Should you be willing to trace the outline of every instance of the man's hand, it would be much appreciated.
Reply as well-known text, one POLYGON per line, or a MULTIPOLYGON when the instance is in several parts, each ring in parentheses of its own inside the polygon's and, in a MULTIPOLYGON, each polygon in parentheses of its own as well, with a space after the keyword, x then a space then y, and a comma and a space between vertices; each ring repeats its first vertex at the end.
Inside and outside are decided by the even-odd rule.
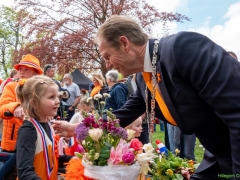
POLYGON ((72 124, 66 121, 57 120, 53 120, 50 122, 54 125, 52 125, 55 131, 55 133, 61 137, 71 137, 75 135, 75 131, 74 133, 76 126, 79 124, 72 124))
POLYGON ((13 113, 14 117, 19 118, 23 118, 24 117, 24 113, 23 108, 22 108, 19 106, 17 106, 14 111, 13 113))
POLYGON ((74 109, 71 105, 68 109, 68 110, 73 111, 74 109))

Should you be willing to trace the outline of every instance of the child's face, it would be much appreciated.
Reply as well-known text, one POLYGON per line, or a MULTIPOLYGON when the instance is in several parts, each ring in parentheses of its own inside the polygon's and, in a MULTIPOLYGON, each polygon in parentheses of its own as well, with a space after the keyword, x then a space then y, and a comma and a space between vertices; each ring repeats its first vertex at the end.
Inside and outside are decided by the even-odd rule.
POLYGON ((141 134, 143 129, 142 128, 142 119, 140 116, 138 119, 134 121, 130 128, 131 129, 135 131, 135 137, 139 137, 141 134))
POLYGON ((56 85, 52 85, 48 86, 46 91, 41 98, 40 107, 40 115, 39 113, 40 119, 42 116, 43 120, 45 117, 51 116, 55 116, 57 115, 57 111, 60 104, 60 102, 58 96, 58 86, 56 85))
POLYGON ((83 105, 79 105, 79 111, 84 111, 88 113, 90 111, 90 107, 85 104, 81 104, 83 105))

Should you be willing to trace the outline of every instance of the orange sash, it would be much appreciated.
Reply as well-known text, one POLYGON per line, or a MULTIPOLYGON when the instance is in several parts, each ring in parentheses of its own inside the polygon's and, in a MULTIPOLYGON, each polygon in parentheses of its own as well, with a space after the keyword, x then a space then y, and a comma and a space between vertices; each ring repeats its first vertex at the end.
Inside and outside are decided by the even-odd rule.
MULTIPOLYGON (((156 90, 155 98, 161 110, 161 111, 168 122, 176 126, 177 125, 169 111, 160 92, 159 91, 157 87, 156 90)), ((146 72, 141 73, 143 74, 144 81, 145 81, 147 86, 150 91, 152 91, 152 80, 151 82, 152 73, 146 72)))

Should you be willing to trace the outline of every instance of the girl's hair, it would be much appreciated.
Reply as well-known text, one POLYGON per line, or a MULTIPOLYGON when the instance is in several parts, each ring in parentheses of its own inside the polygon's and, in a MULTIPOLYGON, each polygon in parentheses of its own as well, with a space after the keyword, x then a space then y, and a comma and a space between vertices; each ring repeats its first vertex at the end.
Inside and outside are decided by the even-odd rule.
MULTIPOLYGON (((19 83, 19 85, 16 90, 17 96, 17 98, 20 102, 21 103, 21 107, 23 107, 24 113, 33 118, 39 119, 40 109, 41 111, 40 105, 42 96, 44 95, 48 87, 52 85, 56 85, 54 81, 50 78, 46 76, 38 75, 37 75, 30 78, 24 83, 19 83)), ((19 82, 23 81, 24 80, 19 80, 19 82)))
POLYGON ((93 105, 92 100, 89 100, 88 102, 88 97, 85 97, 81 98, 79 105, 81 105, 85 104, 85 105, 93 107, 93 105))
POLYGON ((131 129, 135 122, 141 118, 142 120, 142 116, 140 116, 130 124, 129 125, 124 128, 126 129, 131 129))

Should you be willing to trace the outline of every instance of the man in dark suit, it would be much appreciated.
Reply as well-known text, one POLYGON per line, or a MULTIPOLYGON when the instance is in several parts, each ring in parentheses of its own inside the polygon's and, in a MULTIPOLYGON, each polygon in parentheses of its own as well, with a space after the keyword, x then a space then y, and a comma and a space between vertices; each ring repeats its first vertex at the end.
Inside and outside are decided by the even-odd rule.
POLYGON ((101 56, 105 61, 108 69, 114 68, 118 70, 125 78, 131 74, 137 73, 136 77, 137 91, 131 96, 123 107, 113 113, 120 119, 121 126, 125 127, 146 111, 145 99, 148 98, 148 109, 151 110, 150 102, 151 98, 150 88, 147 98, 145 95, 145 90, 146 84, 143 77, 143 72, 148 72, 155 76, 157 81, 156 85, 171 116, 170 120, 164 113, 161 106, 155 103, 155 116, 160 119, 178 126, 184 134, 195 134, 202 144, 206 149, 203 161, 191 179, 218 179, 227 175, 234 175, 230 177, 237 178, 240 171, 240 132, 240 63, 233 58, 222 48, 206 37, 200 34, 191 32, 182 32, 161 39, 159 43, 148 37, 137 23, 128 17, 113 15, 100 27, 95 38, 95 43, 98 45, 101 56), (152 63, 153 53, 157 54, 156 63, 152 63), (156 73, 153 70, 156 64, 156 73), (153 47, 158 48, 154 51, 153 47))

